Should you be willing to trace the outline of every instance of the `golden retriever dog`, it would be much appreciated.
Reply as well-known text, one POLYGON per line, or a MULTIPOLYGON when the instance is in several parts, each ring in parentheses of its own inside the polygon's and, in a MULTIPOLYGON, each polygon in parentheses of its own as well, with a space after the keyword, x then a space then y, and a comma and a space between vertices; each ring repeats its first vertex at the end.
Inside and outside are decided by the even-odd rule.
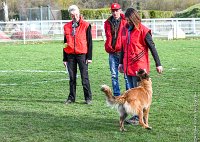
POLYGON ((142 127, 150 130, 151 128, 148 124, 148 118, 150 107, 152 100, 152 82, 145 70, 140 69, 137 74, 137 75, 140 79, 139 86, 135 88, 130 89, 126 91, 120 96, 114 96, 112 95, 112 91, 109 86, 105 85, 102 85, 101 90, 102 91, 105 93, 107 102, 110 106, 113 106, 117 108, 120 115, 120 131, 125 131, 124 127, 124 123, 125 119, 128 115, 129 114, 133 116, 134 115, 138 115, 139 117, 139 123, 142 127))

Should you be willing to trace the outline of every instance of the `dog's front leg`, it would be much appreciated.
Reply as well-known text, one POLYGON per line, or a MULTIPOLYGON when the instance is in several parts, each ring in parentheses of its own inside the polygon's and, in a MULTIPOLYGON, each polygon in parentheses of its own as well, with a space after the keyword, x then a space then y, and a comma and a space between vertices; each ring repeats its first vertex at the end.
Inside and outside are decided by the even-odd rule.
POLYGON ((144 109, 144 121, 145 119, 144 123, 148 126, 149 126, 148 123, 148 116, 150 108, 149 106, 147 109, 144 109))
MULTIPOLYGON (((143 111, 139 111, 138 115, 139 117, 139 123, 143 128, 151 130, 151 126, 150 128, 147 124, 144 123, 143 116, 143 111)), ((148 120, 144 120, 147 121, 148 124, 148 120)), ((146 118, 145 117, 145 119, 146 119, 146 118)))

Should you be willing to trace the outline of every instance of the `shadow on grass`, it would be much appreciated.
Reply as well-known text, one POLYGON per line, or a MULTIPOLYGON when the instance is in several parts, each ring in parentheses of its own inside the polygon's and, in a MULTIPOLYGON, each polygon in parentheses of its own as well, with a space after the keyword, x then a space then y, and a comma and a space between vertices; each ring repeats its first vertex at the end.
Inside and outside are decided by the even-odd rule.
POLYGON ((50 137, 54 140, 59 139, 65 139, 65 141, 70 140, 77 140, 75 141, 83 140, 87 141, 87 137, 91 138, 96 139, 96 137, 102 138, 106 140, 110 135, 112 133, 120 133, 119 130, 118 121, 115 119, 109 119, 105 117, 99 117, 91 116, 91 114, 79 115, 72 116, 73 114, 62 116, 58 116, 42 112, 36 112, 4 111, 0 111, 0 121, 1 119, 0 130, 1 131, 0 138, 3 134, 4 138, 8 137, 12 137, 16 140, 22 137, 30 139, 34 138, 35 136, 40 139, 49 139, 50 137))
POLYGON ((83 114, 79 115, 71 113, 65 115, 51 114, 48 112, 41 111, 37 112, 23 111, 0 110, 0 129, 1 133, 0 134, 0 139, 2 136, 4 141, 10 141, 7 139, 11 139, 13 141, 56 141, 60 142, 62 141, 66 142, 68 141, 73 142, 78 141, 97 142, 108 141, 112 142, 123 141, 132 141, 132 139, 139 141, 146 141, 146 137, 151 137, 153 140, 158 138, 157 132, 153 131, 149 131, 144 129, 139 126, 134 126, 126 125, 125 127, 128 131, 122 134, 119 130, 118 118, 107 118, 106 116, 102 115, 83 114))
MULTIPOLYGON (((118 141, 130 139, 134 139, 138 135, 145 135, 149 133, 151 136, 155 135, 155 132, 150 132, 140 127, 142 126, 136 126, 126 125, 127 132, 123 133, 119 132, 119 117, 117 113, 111 114, 113 111, 109 108, 101 106, 100 102, 95 102, 91 105, 82 104, 85 102, 83 101, 79 101, 73 104, 68 105, 64 105, 63 101, 59 101, 55 99, 51 99, 47 100, 40 99, 28 100, 20 98, 8 99, 0 99, 0 100, 6 103, 13 104, 13 109, 11 104, 9 107, 4 107, 4 110, 0 109, 0 139, 2 135, 5 139, 6 142, 8 138, 10 138, 15 141, 23 141, 22 138, 26 138, 26 140, 30 141, 36 138, 35 142, 36 141, 47 141, 51 138, 51 141, 71 141, 93 141, 97 142, 100 141, 118 141), (49 103, 51 104, 37 107, 40 105, 40 101, 42 103, 49 103), (23 106, 27 105, 27 109, 23 106), (30 102, 30 105, 26 104, 30 102)), ((142 139, 138 136, 139 140, 142 139)))

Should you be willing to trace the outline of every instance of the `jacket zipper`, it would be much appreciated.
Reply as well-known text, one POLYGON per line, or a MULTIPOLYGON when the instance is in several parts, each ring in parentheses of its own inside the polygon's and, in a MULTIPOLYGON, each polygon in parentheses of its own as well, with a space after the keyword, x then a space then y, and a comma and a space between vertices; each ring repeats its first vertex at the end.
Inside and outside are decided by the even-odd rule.
POLYGON ((76 38, 75 40, 75 34, 74 37, 74 55, 76 52, 75 53, 76 44, 75 46, 76 41, 75 43, 76 38))
POLYGON ((127 50, 127 63, 126 70, 126 74, 128 74, 128 46, 130 43, 130 31, 128 29, 128 34, 127 47, 126 46, 127 50))

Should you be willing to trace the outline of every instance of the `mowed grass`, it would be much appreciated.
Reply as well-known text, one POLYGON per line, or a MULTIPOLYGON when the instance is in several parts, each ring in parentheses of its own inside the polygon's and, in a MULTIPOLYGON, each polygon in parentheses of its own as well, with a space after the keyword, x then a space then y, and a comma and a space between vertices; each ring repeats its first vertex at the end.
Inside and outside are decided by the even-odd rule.
MULTIPOLYGON (((108 107, 105 102, 105 96, 100 90, 100 85, 105 84, 111 86, 111 80, 108 62, 108 55, 104 50, 104 41, 94 41, 93 58, 93 63, 89 65, 89 71, 91 87, 93 95, 93 104, 89 106, 84 104, 84 100, 80 76, 80 73, 77 79, 77 96, 76 103, 71 105, 64 105, 64 101, 68 95, 69 91, 68 76, 65 72, 62 62, 62 50, 63 46, 62 42, 37 44, 27 44, 27 45, 12 43, 0 43, 0 139, 1 142, 130 142, 186 142, 199 141, 200 117, 199 109, 200 79, 199 75, 200 71, 200 44, 199 40, 191 39, 193 40, 176 40, 172 41, 162 40, 155 40, 158 52, 165 72, 160 76, 156 72, 154 62, 151 56, 151 76, 153 83, 153 101, 151 107, 149 119, 149 124, 153 129, 150 131, 137 126, 125 125, 127 132, 119 132, 119 117, 117 111, 108 107)), ((123 76, 121 74, 120 81, 121 91, 125 91, 123 76)))

